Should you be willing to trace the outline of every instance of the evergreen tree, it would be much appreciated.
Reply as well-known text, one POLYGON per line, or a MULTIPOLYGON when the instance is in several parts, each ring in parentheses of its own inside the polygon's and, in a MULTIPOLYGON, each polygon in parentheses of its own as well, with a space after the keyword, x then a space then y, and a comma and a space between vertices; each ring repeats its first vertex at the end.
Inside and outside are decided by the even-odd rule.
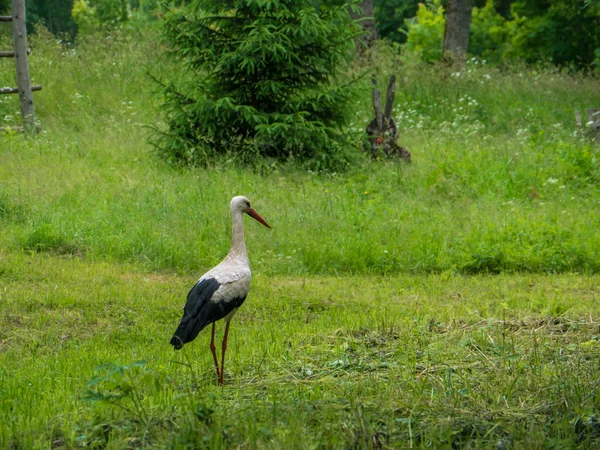
POLYGON ((195 164, 204 162, 214 154, 243 150, 257 156, 284 158, 292 157, 311 162, 318 167, 333 166, 344 160, 347 141, 343 130, 352 96, 351 84, 342 82, 339 75, 340 71, 351 59, 355 49, 354 38, 360 29, 350 17, 348 2, 321 2, 313 0, 193 0, 181 6, 171 3, 162 4, 163 35, 181 71, 161 84, 164 97, 164 110, 168 129, 159 131, 154 143, 161 153, 174 161, 195 164))

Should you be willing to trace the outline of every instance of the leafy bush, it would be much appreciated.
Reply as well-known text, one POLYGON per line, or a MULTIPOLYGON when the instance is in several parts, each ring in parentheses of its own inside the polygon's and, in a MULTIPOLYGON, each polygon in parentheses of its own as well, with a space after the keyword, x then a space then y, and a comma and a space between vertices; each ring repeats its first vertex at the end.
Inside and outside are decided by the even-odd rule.
POLYGON ((515 25, 520 19, 508 25, 507 20, 496 11, 493 0, 488 0, 483 8, 474 7, 473 10, 470 32, 469 53, 480 57, 492 62, 499 62, 503 57, 507 51, 510 43, 511 32, 515 25))
POLYGON ((549 1, 516 1, 511 6, 511 14, 514 19, 514 33, 511 39, 512 50, 511 55, 531 61, 547 59, 557 64, 573 64, 577 66, 584 66, 592 64, 595 58, 595 53, 600 46, 600 35, 597 31, 600 27, 600 2, 595 2, 560 0, 549 1))
POLYGON ((72 15, 78 25, 80 31, 89 32, 103 28, 111 28, 127 21, 130 15, 129 6, 127 0, 75 0, 73 4, 72 15))
POLYGON ((439 0, 419 5, 416 17, 406 21, 408 31, 406 47, 405 47, 408 52, 419 56, 423 60, 429 62, 439 61, 443 52, 443 40, 445 24, 444 8, 439 0))
POLYGON ((189 164, 202 164, 219 154, 241 154, 252 159, 256 156, 299 159, 316 168, 331 168, 347 162, 347 150, 351 145, 344 130, 353 93, 352 84, 341 78, 340 69, 352 58, 358 27, 350 17, 347 4, 319 4, 310 0, 296 1, 263 1, 239 0, 224 2, 212 0, 195 0, 183 6, 167 3, 161 5, 163 17, 162 34, 171 50, 170 54, 181 69, 168 80, 160 82, 164 103, 163 107, 167 128, 158 130, 153 143, 162 155, 173 162, 189 164))

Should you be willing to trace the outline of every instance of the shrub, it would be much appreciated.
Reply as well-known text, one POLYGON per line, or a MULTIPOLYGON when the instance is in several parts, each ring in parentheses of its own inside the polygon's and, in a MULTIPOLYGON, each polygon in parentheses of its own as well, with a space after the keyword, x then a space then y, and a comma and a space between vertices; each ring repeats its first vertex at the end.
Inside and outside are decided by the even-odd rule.
POLYGON ((507 24, 507 20, 496 11, 493 0, 488 0, 483 8, 474 7, 473 10, 470 31, 469 53, 473 55, 478 56, 492 62, 499 62, 503 57, 506 52, 510 42, 511 27, 507 24))
POLYGON ((349 112, 348 107, 353 95, 353 84, 341 79, 340 69, 351 60, 355 48, 353 39, 360 29, 350 17, 347 4, 322 4, 309 0, 287 1, 269 1, 236 0, 232 1, 196 0, 179 7, 172 3, 162 3, 162 33, 172 56, 181 70, 168 80, 160 82, 163 98, 163 108, 167 127, 158 131, 153 143, 162 155, 174 162, 201 165, 217 154, 241 153, 252 158, 258 156, 282 159, 292 157, 322 168, 338 166, 348 159, 346 152, 350 145, 344 129, 349 112))
POLYGON ((600 35, 597 31, 600 26, 600 2, 592 1, 577 1, 555 0, 550 2, 535 1, 531 2, 519 1, 511 4, 511 14, 515 23, 513 35, 511 39, 512 55, 531 61, 546 59, 560 65, 573 64, 580 67, 591 65, 595 59, 595 53, 600 46, 600 35))
POLYGON ((77 23, 80 32, 88 33, 100 29, 111 29, 127 21, 130 15, 129 6, 127 0, 75 0, 73 4, 72 15, 77 23))
POLYGON ((412 19, 406 21, 408 32, 406 46, 406 50, 410 53, 416 54, 425 61, 430 62, 440 61, 443 51, 443 40, 445 24, 444 8, 439 0, 427 3, 427 5, 421 3, 418 8, 417 15, 412 19))

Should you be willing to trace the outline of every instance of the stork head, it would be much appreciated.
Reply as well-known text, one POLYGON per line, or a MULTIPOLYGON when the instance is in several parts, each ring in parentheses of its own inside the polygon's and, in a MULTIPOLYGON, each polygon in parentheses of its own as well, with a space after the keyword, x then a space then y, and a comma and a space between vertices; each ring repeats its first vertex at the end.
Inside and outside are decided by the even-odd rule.
POLYGON ((232 214, 236 212, 245 213, 259 222, 268 228, 271 228, 269 224, 253 209, 251 208, 249 200, 243 196, 235 196, 231 201, 230 207, 232 214))

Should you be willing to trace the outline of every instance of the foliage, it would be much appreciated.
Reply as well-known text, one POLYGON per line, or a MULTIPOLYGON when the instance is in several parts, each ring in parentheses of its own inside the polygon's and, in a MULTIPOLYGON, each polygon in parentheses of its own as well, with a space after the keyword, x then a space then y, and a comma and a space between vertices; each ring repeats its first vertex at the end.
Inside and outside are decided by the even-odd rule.
MULTIPOLYGON (((469 54, 477 56, 490 62, 499 62, 506 56, 510 49, 510 39, 514 33, 515 27, 522 22, 522 18, 509 22, 496 11, 494 0, 488 0, 482 8, 474 7, 473 9, 469 42, 469 54)), ((439 61, 442 55, 445 20, 445 13, 441 1, 436 0, 425 4, 420 4, 418 12, 414 19, 407 20, 408 32, 407 42, 405 49, 409 54, 417 56, 429 63, 439 61)))
POLYGON ((74 0, 72 12, 73 17, 77 23, 80 31, 84 31, 93 30, 97 25, 97 20, 95 14, 95 9, 91 7, 89 2, 86 0, 74 0))
POLYGON ((148 411, 144 404, 144 394, 141 389, 149 386, 158 390, 161 388, 160 381, 152 372, 146 368, 146 361, 137 361, 131 364, 119 365, 112 363, 102 365, 96 368, 96 375, 87 382, 87 389, 83 399, 95 405, 116 407, 123 410, 136 420, 148 426, 148 411))
POLYGON ((415 18, 406 21, 408 31, 406 44, 405 48, 408 53, 417 55, 425 61, 430 62, 439 61, 442 55, 443 49, 443 40, 445 24, 444 8, 439 0, 435 0, 426 4, 420 3, 415 18))
POLYGON ((556 64, 571 64, 581 67, 589 66, 596 58, 595 51, 600 48, 600 35, 597 31, 600 27, 600 4, 596 2, 587 2, 583 0, 537 0, 535 1, 519 1, 512 4, 511 11, 516 26, 511 42, 513 48, 511 56, 522 57, 529 61, 549 60, 556 64))
MULTIPOLYGON (((407 20, 412 19, 416 16, 419 3, 429 4, 432 0, 374 0, 374 13, 377 25, 378 35, 397 43, 406 43, 408 28, 407 20)), ((509 13, 510 7, 510 0, 497 0, 494 2, 495 8, 502 14, 509 13)), ((476 0, 472 2, 476 8, 483 8, 490 0, 476 0)), ((447 0, 440 0, 440 5, 446 8, 447 4, 447 0)))
POLYGON ((510 23, 496 11, 494 0, 488 0, 482 8, 473 7, 469 46, 469 53, 477 56, 489 62, 500 62, 505 55, 509 52, 510 40, 515 26, 520 23, 522 19, 515 19, 510 23))
POLYGON ((72 15, 78 25, 81 32, 90 32, 102 28, 114 28, 128 21, 130 17, 130 12, 127 0, 74 0, 72 15))
MULTIPOLYGON (((27 28, 29 33, 36 33, 38 25, 42 25, 56 36, 74 41, 78 32, 83 31, 84 33, 115 28, 127 23, 132 19, 148 21, 148 19, 153 18, 153 12, 156 7, 156 0, 26 0, 26 7, 27 28)), ((10 10, 10 0, 0 0, 0 11, 10 10)))
POLYGON ((74 0, 26 0, 26 12, 27 28, 29 33, 35 32, 36 26, 41 23, 54 34, 62 37, 65 36, 70 39, 74 38, 77 32, 77 24, 71 14, 74 0))
POLYGON ((158 131, 155 143, 161 154, 173 162, 191 164, 206 163, 213 154, 242 153, 282 159, 291 158, 306 161, 314 168, 333 168, 344 164, 349 143, 344 129, 353 95, 352 87, 341 79, 340 71, 352 56, 358 27, 351 19, 346 4, 320 5, 311 0, 297 1, 263 1, 239 0, 229 2, 198 0, 179 7, 172 3, 163 3, 163 34, 178 68, 174 75, 161 82, 167 128, 158 131))
MULTIPOLYGON (((510 60, 523 60, 530 62, 546 61, 575 68, 600 67, 600 38, 595 31, 600 27, 600 3, 595 0, 534 0, 530 1, 498 0, 475 0, 471 28, 470 53, 491 62, 506 62, 510 60)), ((36 24, 42 24, 55 35, 73 40, 79 29, 85 32, 128 24, 134 27, 145 27, 155 19, 156 0, 28 0, 26 4, 28 29, 30 33, 35 32, 36 24)), ((420 22, 416 16, 418 9, 418 0, 394 0, 390 1, 374 0, 374 13, 379 35, 398 43, 406 42, 410 24, 420 22)), ((425 60, 434 60, 438 50, 439 25, 425 21, 414 29, 417 51, 413 45, 408 48, 413 55, 425 52, 425 60)), ((0 0, 0 11, 10 11, 10 0, 0 0)), ((325 4, 338 6, 343 2, 330 0, 325 4)), ((438 0, 438 4, 445 8, 448 0, 438 0)), ((427 0, 425 4, 431 8, 434 2, 427 0)))
MULTIPOLYGON (((593 2, 558 0, 540 0, 532 2, 515 2, 511 4, 510 14, 507 18, 498 12, 497 2, 489 0, 484 5, 473 9, 469 47, 469 54, 494 62, 522 59, 528 62, 548 61, 561 65, 572 65, 576 67, 588 67, 598 61, 597 53, 600 48, 600 35, 594 31, 600 28, 600 6, 593 2)), ((420 5, 416 17, 407 21, 408 29, 406 49, 409 53, 420 56, 423 60, 431 62, 440 60, 443 37, 444 18, 441 1, 437 0, 420 5)))
POLYGON ((92 0, 92 4, 95 9, 95 15, 100 23, 107 25, 114 25, 129 19, 129 6, 127 0, 92 0))
POLYGON ((403 43, 406 41, 407 27, 406 20, 414 17, 418 9, 419 0, 374 0, 374 15, 377 27, 378 36, 382 38, 386 38, 398 43, 403 43))

